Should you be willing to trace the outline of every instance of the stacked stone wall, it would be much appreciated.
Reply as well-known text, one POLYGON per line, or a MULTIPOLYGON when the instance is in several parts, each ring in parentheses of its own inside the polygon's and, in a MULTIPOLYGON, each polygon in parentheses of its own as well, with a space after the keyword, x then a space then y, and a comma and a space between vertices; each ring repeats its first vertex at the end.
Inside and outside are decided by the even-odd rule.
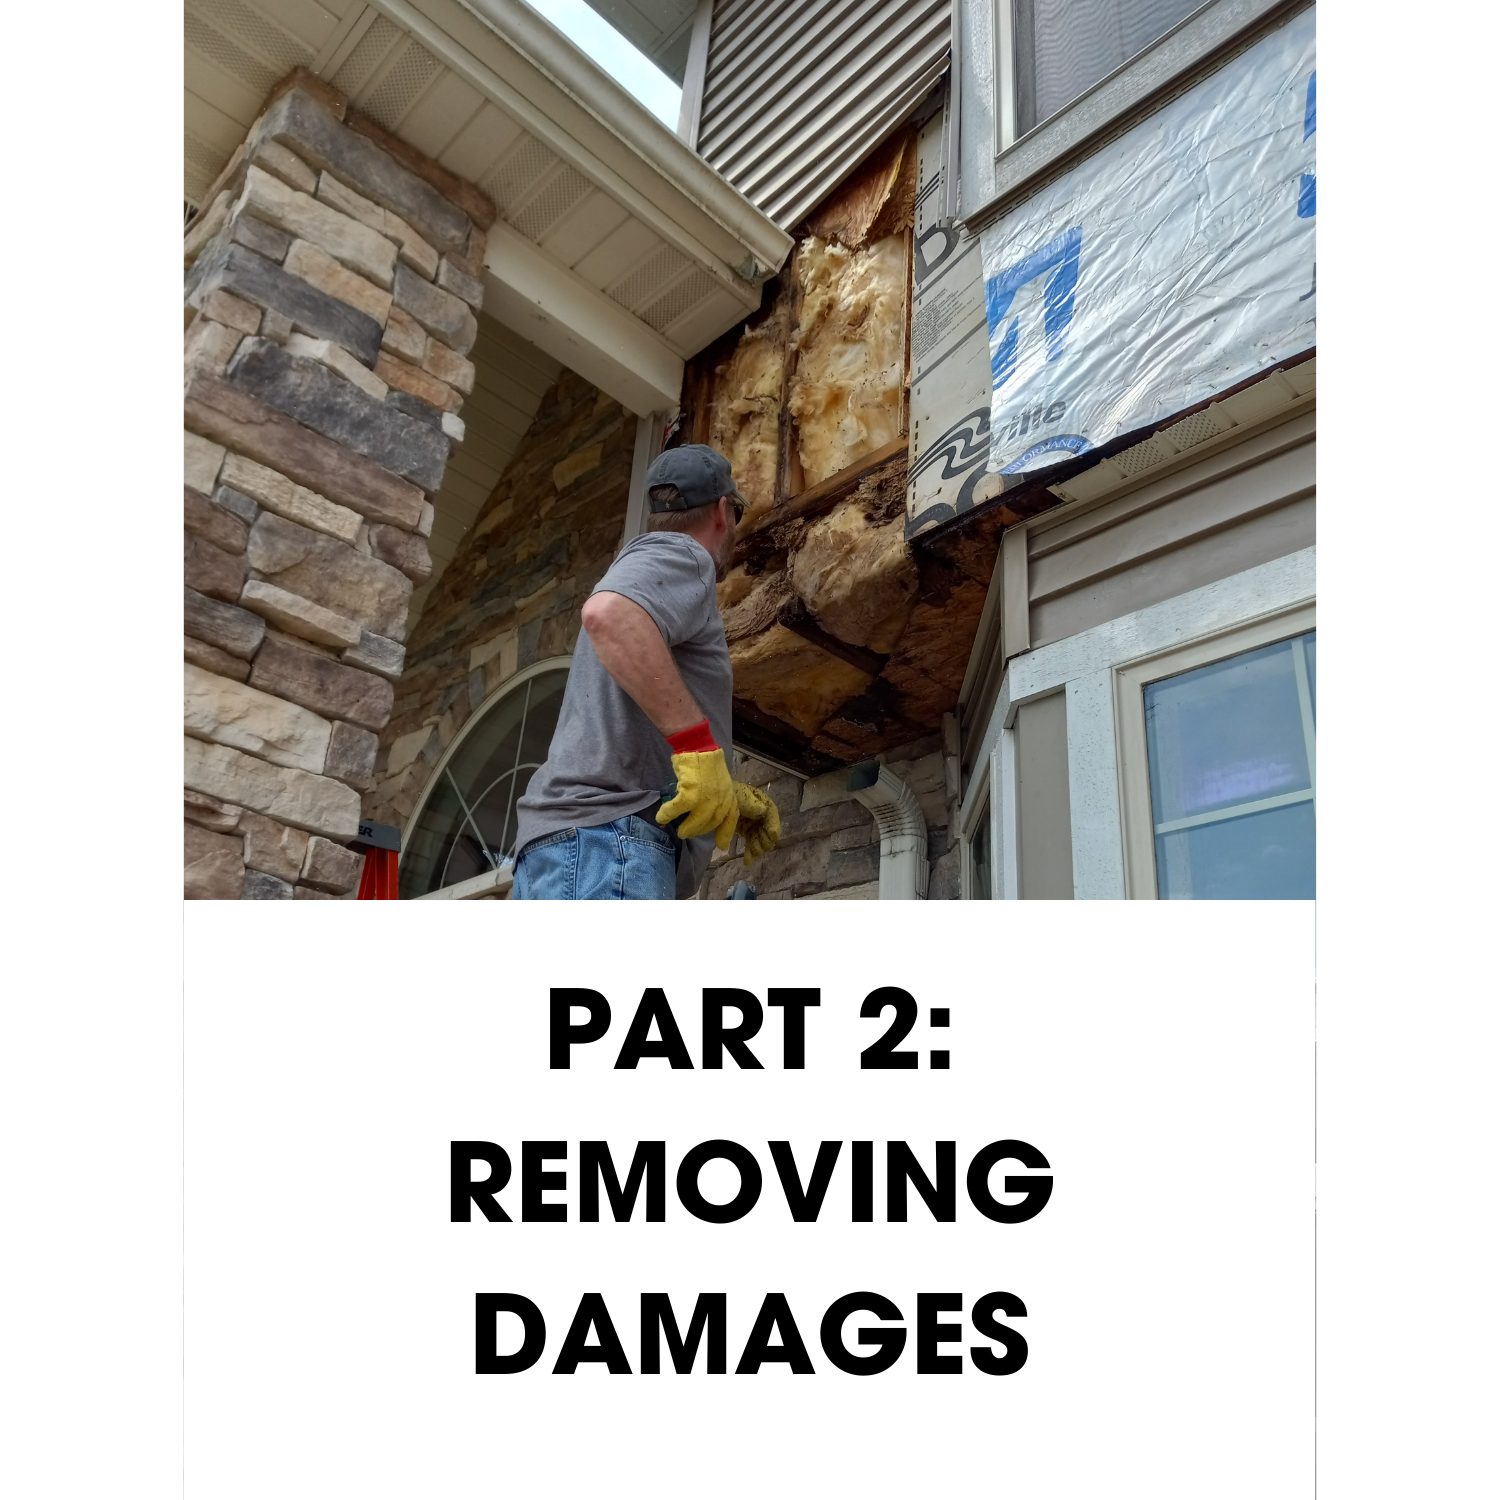
POLYGON ((623 531, 636 422, 617 402, 568 370, 547 393, 507 469, 430 596, 417 625, 375 766, 375 785, 365 798, 368 816, 404 827, 438 761, 473 712, 512 677, 534 663, 572 653, 580 631, 582 604, 613 560, 623 531))
POLYGON ((411 593, 432 571, 427 544, 451 446, 464 438, 459 411, 475 380, 468 354, 477 333, 485 234, 495 210, 480 193, 351 111, 342 96, 300 71, 277 88, 185 237, 185 890, 188 897, 235 899, 333 898, 353 889, 362 859, 350 849, 403 672, 411 593))
MULTIPOLYGON (((703 899, 724 899, 733 884, 743 878, 755 886, 758 899, 878 899, 879 838, 871 811, 846 796, 847 768, 804 780, 748 756, 739 755, 736 777, 765 790, 777 804, 783 830, 778 848, 746 868, 738 837, 727 852, 715 852, 699 896, 703 899)), ((878 756, 913 789, 928 827, 929 900, 959 899, 959 849, 950 834, 954 813, 951 782, 941 736, 934 734, 878 756)))

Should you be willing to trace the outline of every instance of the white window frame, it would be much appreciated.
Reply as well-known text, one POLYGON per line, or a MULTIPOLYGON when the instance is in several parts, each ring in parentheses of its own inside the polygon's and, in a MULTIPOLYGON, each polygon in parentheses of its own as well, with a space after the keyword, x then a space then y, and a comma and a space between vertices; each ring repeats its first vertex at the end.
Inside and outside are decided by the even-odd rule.
POLYGON ((1316 607, 1309 604, 1194 640, 1190 643, 1116 667, 1114 675, 1115 718, 1117 735, 1121 816, 1126 894, 1127 899, 1158 900, 1158 884, 1143 691, 1148 684, 1316 630, 1316 607))
MULTIPOLYGON (((438 760, 402 828, 401 840, 402 850, 398 857, 398 868, 426 805, 452 760, 469 735, 500 702, 534 678, 551 671, 571 668, 572 654, 544 659, 516 672, 499 684, 470 715, 438 760)), ((495 869, 425 894, 414 899, 472 899, 507 895, 513 882, 512 866, 503 863, 495 869)))
POLYGON ((1143 706, 1139 770, 1123 775, 1124 741, 1118 677, 1138 665, 1151 664, 1150 681, 1171 673, 1154 665, 1178 653, 1197 666, 1253 647, 1231 644, 1237 638, 1263 645, 1313 628, 1316 547, 1307 548, 1010 658, 983 733, 959 815, 961 830, 970 827, 985 788, 989 787, 997 874, 996 899, 1019 900, 1016 835, 1015 714, 1025 702, 1062 690, 1067 694, 1069 784, 1075 899, 1156 899, 1153 842, 1149 880, 1126 880, 1124 844, 1127 797, 1144 797, 1145 827, 1150 828, 1149 778, 1145 775, 1143 706))

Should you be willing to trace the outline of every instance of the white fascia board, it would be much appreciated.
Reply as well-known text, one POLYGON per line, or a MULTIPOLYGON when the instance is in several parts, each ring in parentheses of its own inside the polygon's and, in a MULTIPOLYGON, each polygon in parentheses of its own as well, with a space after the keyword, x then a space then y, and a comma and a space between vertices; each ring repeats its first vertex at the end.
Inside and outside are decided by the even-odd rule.
POLYGON ((485 311, 639 415, 673 411, 678 407, 685 362, 654 330, 557 262, 502 221, 489 229, 483 273, 485 311))
POLYGON ((743 275, 752 259, 769 275, 779 269, 791 250, 791 238, 522 0, 370 0, 375 7, 419 39, 426 48, 561 157, 736 294, 748 308, 759 306, 759 284, 743 275))

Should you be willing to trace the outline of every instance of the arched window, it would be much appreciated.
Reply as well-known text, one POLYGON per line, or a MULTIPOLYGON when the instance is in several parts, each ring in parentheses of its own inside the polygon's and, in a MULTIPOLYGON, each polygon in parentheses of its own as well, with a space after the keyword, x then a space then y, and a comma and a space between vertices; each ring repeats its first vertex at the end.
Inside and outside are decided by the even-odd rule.
POLYGON ((474 714, 439 763, 406 830, 399 867, 399 896, 410 900, 495 869, 506 856, 513 856, 516 833, 515 803, 524 792, 534 771, 545 760, 561 707, 570 659, 565 657, 539 663, 508 681, 474 714))

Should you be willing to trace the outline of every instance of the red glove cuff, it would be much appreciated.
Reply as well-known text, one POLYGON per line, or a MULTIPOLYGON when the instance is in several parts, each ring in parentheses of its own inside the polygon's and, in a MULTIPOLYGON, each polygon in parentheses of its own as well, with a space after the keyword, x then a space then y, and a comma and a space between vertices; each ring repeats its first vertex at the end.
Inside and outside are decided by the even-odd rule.
POLYGON ((710 752, 720 748, 715 741, 707 717, 698 723, 674 734, 665 737, 674 754, 697 753, 710 752))

